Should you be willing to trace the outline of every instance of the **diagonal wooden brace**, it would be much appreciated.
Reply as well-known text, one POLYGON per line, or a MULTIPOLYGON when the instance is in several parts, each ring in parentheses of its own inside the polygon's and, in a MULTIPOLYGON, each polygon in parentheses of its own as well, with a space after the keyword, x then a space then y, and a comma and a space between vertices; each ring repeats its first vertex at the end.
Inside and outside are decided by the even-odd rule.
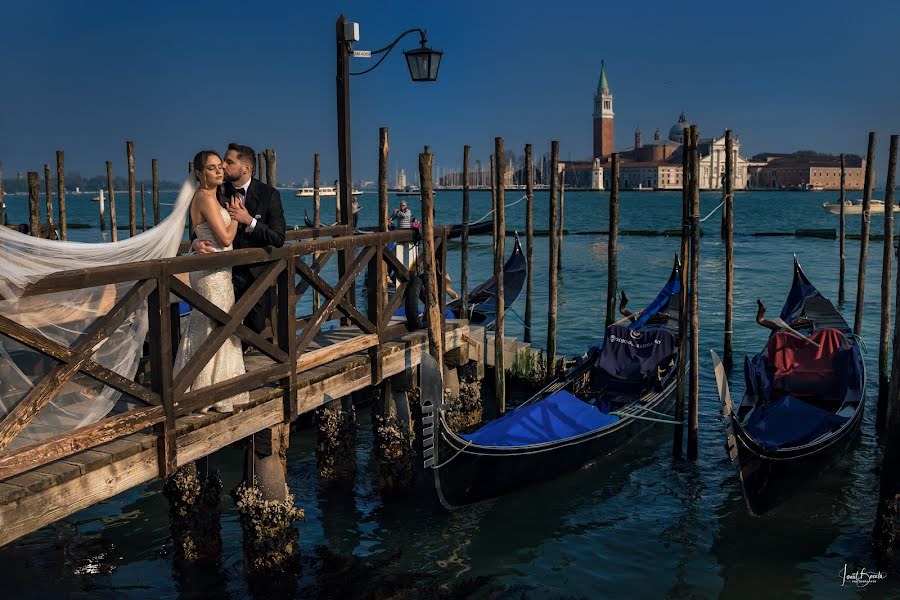
POLYGON ((74 355, 71 361, 56 366, 35 385, 32 389, 7 415, 0 424, 0 451, 4 448, 59 391, 81 368, 89 360, 101 343, 105 341, 119 326, 122 322, 140 306, 155 288, 155 280, 144 280, 132 287, 116 304, 108 314, 95 320, 84 333, 82 338, 73 349, 74 355))
MULTIPOLYGON (((173 386, 173 394, 176 399, 182 395, 225 342, 235 331, 252 308, 262 296, 269 289, 276 279, 283 266, 282 261, 276 261, 269 264, 263 272, 238 301, 234 304, 227 323, 215 329, 190 359, 183 369, 175 378, 173 386)), ((216 399, 210 397, 210 405, 216 399)))
POLYGON ((322 325, 334 311, 355 283, 356 278, 362 271, 375 251, 375 247, 367 247, 354 259, 334 290, 334 294, 315 311, 305 327, 297 345, 297 356, 301 355, 319 332, 322 325))
MULTIPOLYGON (((328 299, 336 295, 335 289, 309 267, 301 262, 297 262, 295 265, 297 271, 304 278, 320 293, 328 299)), ((366 333, 376 333, 376 326, 367 318, 354 306, 345 301, 338 302, 336 308, 342 312, 348 317, 366 333)))

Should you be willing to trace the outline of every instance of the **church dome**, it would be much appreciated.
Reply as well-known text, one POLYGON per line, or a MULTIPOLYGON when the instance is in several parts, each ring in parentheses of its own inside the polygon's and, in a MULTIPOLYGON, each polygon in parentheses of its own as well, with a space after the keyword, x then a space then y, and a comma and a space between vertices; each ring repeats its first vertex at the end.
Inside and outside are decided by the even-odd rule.
POLYGON ((683 130, 691 126, 687 121, 684 111, 682 112, 677 123, 670 128, 669 139, 680 144, 684 144, 683 134, 683 130))

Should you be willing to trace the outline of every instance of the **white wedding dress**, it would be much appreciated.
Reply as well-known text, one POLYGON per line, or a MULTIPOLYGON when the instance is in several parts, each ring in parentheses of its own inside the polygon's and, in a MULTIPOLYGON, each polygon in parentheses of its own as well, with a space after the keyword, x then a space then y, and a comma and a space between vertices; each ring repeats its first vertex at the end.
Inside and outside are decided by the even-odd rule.
MULTIPOLYGON (((246 373, 240 340, 235 336, 230 336, 198 375, 187 391, 196 390, 246 373)), ((192 289, 203 296, 224 311, 229 312, 235 303, 235 298, 231 267, 224 267, 219 269, 190 272, 190 284, 192 289)), ((183 328, 174 368, 175 376, 179 373, 198 349, 214 330, 212 320, 195 308, 190 313, 183 328)), ((216 251, 231 251, 233 246, 222 246, 209 227, 207 222, 196 225, 194 230, 197 240, 209 240, 216 251)), ((249 392, 244 392, 237 395, 217 401, 211 408, 219 412, 232 412, 234 407, 249 402, 249 392)), ((231 218, 226 208, 219 208, 226 227, 230 226, 231 218)))

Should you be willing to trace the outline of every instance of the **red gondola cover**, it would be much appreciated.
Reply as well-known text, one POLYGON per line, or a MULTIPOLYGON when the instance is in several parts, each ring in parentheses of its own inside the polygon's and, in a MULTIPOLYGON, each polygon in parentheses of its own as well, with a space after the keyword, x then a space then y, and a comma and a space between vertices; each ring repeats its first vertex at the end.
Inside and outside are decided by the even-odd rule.
POLYGON ((817 347, 787 332, 777 332, 770 336, 767 347, 767 353, 770 365, 774 368, 774 389, 802 394, 831 395, 838 392, 839 364, 836 360, 844 339, 841 331, 831 328, 824 328, 813 333, 809 338, 820 345, 817 347))

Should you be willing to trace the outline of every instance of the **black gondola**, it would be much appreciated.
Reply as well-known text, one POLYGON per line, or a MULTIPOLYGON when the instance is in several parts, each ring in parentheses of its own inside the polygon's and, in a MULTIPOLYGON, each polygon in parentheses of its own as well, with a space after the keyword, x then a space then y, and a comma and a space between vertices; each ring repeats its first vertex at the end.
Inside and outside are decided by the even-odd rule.
MULTIPOLYGON (((481 235, 486 234, 492 231, 493 224, 492 220, 480 223, 469 225, 469 235, 481 235)), ((448 234, 448 239, 455 239, 462 237, 463 228, 463 224, 455 224, 450 226, 448 234)), ((305 210, 304 221, 306 226, 310 228, 315 226, 305 210)), ((368 227, 366 228, 359 228, 355 231, 362 232, 369 232, 376 231, 377 227, 368 227)), ((338 224, 336 221, 332 226, 338 224)))
MULTIPOLYGON (((481 326, 490 326, 496 318, 496 277, 491 277, 473 289, 468 293, 469 315, 469 322, 481 326)), ((528 265, 519 240, 516 234, 514 247, 512 253, 504 264, 504 305, 506 309, 512 306, 521 292, 526 278, 528 265)), ((461 297, 448 303, 447 308, 452 311, 456 318, 461 318, 463 306, 461 297)))
POLYGON ((531 484, 551 479, 562 473, 575 470, 598 457, 614 452, 657 422, 674 423, 670 414, 676 386, 678 357, 679 266, 677 257, 669 280, 653 302, 628 325, 613 325, 606 329, 603 347, 592 348, 559 378, 523 404, 470 434, 456 434, 447 425, 441 405, 439 374, 424 368, 422 391, 426 467, 433 467, 438 495, 445 507, 454 507, 494 497, 531 484))
POLYGON ((712 352, 719 393, 726 425, 729 456, 737 470, 750 514, 762 515, 803 487, 813 485, 814 477, 825 469, 829 461, 845 450, 858 434, 863 415, 866 374, 858 340, 839 312, 809 281, 795 257, 792 286, 778 319, 770 321, 763 319, 765 308, 761 303, 757 321, 773 330, 764 349, 753 357, 745 357, 744 374, 747 388, 737 409, 733 408, 724 368, 716 355, 712 352))

